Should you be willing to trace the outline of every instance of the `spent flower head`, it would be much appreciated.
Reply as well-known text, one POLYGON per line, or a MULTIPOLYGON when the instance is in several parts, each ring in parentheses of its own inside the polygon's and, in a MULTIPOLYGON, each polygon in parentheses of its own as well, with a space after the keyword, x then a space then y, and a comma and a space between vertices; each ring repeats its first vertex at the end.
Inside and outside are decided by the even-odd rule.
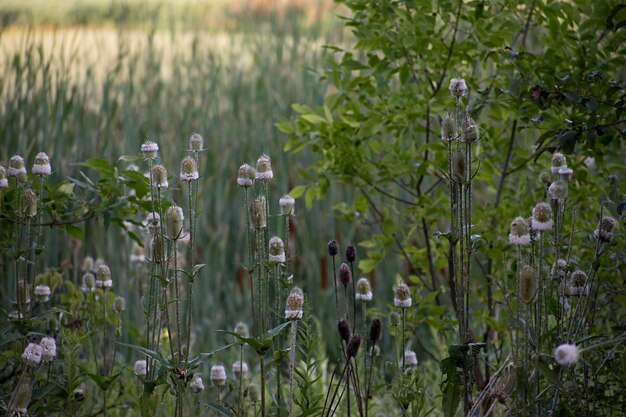
POLYGON ((247 363, 245 361, 243 362, 237 361, 232 364, 232 371, 234 375, 238 377, 241 373, 245 377, 249 372, 247 363))
POLYGON ((303 314, 304 295, 301 289, 295 286, 290 292, 286 300, 285 318, 289 320, 297 320, 302 318, 303 314))
POLYGON ((29 343, 26 347, 22 355, 22 358, 27 365, 31 366, 35 366, 39 365, 42 359, 43 349, 39 344, 35 343, 29 343))
POLYGON ((509 241, 512 245, 519 246, 523 246, 531 244, 531 239, 528 224, 526 220, 522 217, 516 217, 511 223, 510 228, 509 241))
POLYGON ((442 125, 441 123, 442 134, 441 139, 445 142, 449 142, 455 139, 456 135, 456 123, 453 115, 449 112, 445 112, 442 118, 442 125))
POLYGON ((594 232, 594 237, 602 242, 607 242, 607 243, 611 241, 614 235, 615 221, 613 217, 609 216, 603 216, 594 232))
POLYGON ((285 249, 283 240, 279 236, 275 236, 270 239, 269 244, 269 251, 268 260, 271 262, 285 262, 285 249))
POLYGON ((256 168, 256 179, 264 181, 269 181, 273 179, 273 171, 271 163, 271 160, 269 156, 264 154, 257 159, 256 168))
POLYGON ((24 163, 24 159, 19 155, 13 155, 10 159, 7 172, 9 176, 14 177, 19 179, 19 177, 26 175, 26 168, 24 163))
POLYGON ((171 240, 176 240, 180 238, 182 234, 184 217, 182 208, 175 205, 171 205, 168 209, 166 213, 166 227, 167 237, 171 240))
POLYGON ((552 174, 558 174, 559 169, 563 167, 567 167, 567 164, 565 156, 561 153, 557 152, 552 155, 551 164, 551 170, 552 174))
POLYGON ((560 179, 551 183, 548 189, 548 194, 551 200, 557 200, 561 201, 565 200, 568 196, 568 183, 565 181, 560 179))
POLYGON ((22 204, 21 211, 22 215, 29 218, 33 217, 37 215, 37 197, 34 191, 30 188, 23 191, 22 195, 21 204, 22 204))
POLYGON ((43 337, 39 344, 42 348, 42 352, 41 359, 44 361, 50 361, 54 359, 57 355, 57 351, 56 342, 54 338, 50 337, 43 337))
POLYGON ((159 148, 158 144, 152 141, 148 140, 146 140, 141 146, 141 151, 143 154, 145 158, 152 159, 156 158, 159 148))
POLYGON ((160 164, 152 166, 152 178, 153 184, 156 188, 161 189, 168 188, 169 184, 168 182, 167 171, 164 165, 160 164))
POLYGON ((449 89, 452 95, 456 97, 460 97, 464 95, 465 91, 467 90, 467 86, 465 80, 462 78, 453 78, 452 80, 451 78, 449 89))
POLYGON ((575 344, 562 344, 555 349, 554 354, 554 358, 559 365, 568 367, 575 365, 579 361, 580 353, 578 349, 575 344))
POLYGON ((405 308, 411 307, 412 301, 409 286, 405 283, 400 283, 395 286, 394 292, 394 304, 396 307, 405 308))
POLYGON ((254 183, 256 176, 256 169, 252 166, 248 164, 244 164, 239 167, 238 173, 237 182, 240 187, 245 188, 252 187, 254 183))
POLYGON ((43 152, 39 152, 36 156, 32 170, 33 173, 38 175, 47 176, 51 175, 51 169, 50 162, 49 158, 47 154, 43 152))
POLYGON ((527 304, 531 302, 534 299, 536 291, 536 278, 534 269, 530 265, 526 265, 522 267, 520 272, 519 285, 519 297, 521 301, 527 304))
POLYGON ((160 231, 160 215, 156 212, 150 212, 147 217, 145 223, 149 233, 152 234, 158 234, 160 231))
POLYGON ((265 197, 261 196, 253 200, 250 205, 250 223, 253 228, 258 229, 267 228, 266 201, 265 197))
POLYGON ((281 210, 281 214, 286 215, 292 215, 293 213, 294 208, 295 204, 295 199, 288 194, 283 195, 279 200, 279 205, 281 210))
POLYGON ((352 281, 352 276, 350 268, 347 263, 346 264, 345 262, 340 265, 339 270, 339 279, 342 285, 345 287, 351 283, 352 281))
POLYGON ((204 139, 201 135, 197 133, 194 133, 190 136, 189 141, 189 149, 193 151, 199 151, 203 149, 204 145, 204 139))
POLYGON ((186 156, 181 162, 181 171, 180 176, 181 180, 186 181, 197 180, 199 177, 196 161, 192 156, 186 156))
POLYGON ((189 385, 189 387, 193 394, 198 394, 204 390, 204 385, 202 379, 199 375, 195 375, 189 385))
POLYGON ((548 203, 540 202, 533 208, 531 225, 533 229, 540 231, 548 231, 552 230, 554 224, 553 217, 553 212, 551 207, 548 203))
POLYGON ((355 299, 365 301, 371 301, 373 297, 370 281, 365 277, 361 277, 356 284, 356 290, 355 299))

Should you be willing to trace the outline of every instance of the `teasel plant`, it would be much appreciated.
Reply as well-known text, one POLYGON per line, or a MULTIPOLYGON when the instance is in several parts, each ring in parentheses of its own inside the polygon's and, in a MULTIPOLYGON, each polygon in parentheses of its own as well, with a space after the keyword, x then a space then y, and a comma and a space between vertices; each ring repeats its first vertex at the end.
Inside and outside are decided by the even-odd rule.
POLYGON ((293 417, 294 391, 294 375, 296 355, 297 345, 297 333, 298 321, 302 319, 303 314, 304 294, 298 286, 291 289, 291 290, 286 300, 285 318, 291 322, 290 351, 289 374, 289 399, 288 401, 289 417, 293 417))

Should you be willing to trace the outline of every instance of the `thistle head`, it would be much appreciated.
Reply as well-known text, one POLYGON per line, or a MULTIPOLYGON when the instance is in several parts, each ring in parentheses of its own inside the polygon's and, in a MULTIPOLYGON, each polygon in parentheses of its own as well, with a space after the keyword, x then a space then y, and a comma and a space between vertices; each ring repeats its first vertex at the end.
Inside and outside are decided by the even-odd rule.
POLYGON ((141 151, 143 154, 145 158, 152 159, 156 158, 159 148, 158 144, 152 141, 148 140, 146 140, 141 146, 141 151))
POLYGON ((511 244, 518 246, 522 246, 530 244, 531 240, 527 221, 521 217, 517 217, 510 223, 510 229, 509 240, 511 244))
POLYGON ((454 78, 450 80, 450 82, 449 89, 452 95, 456 97, 460 97, 464 95, 465 91, 467 90, 467 86, 465 80, 462 78, 454 78))
POLYGON ((349 323, 346 319, 342 319, 338 321, 337 326, 338 332, 341 339, 342 340, 347 343, 349 342, 351 335, 351 331, 349 323))
POLYGON ((371 323, 369 330, 369 337, 370 341, 375 342, 379 341, 381 339, 382 335, 382 323, 380 319, 381 318, 374 318, 371 323))
POLYGON ((33 173, 38 175, 47 176, 51 175, 51 169, 50 162, 49 158, 47 154, 43 152, 39 152, 36 156, 32 170, 33 173))
POLYGON ((361 335, 355 334, 350 338, 350 340, 347 345, 346 352, 346 354, 348 358, 355 357, 359 353, 358 352, 362 339, 361 335))
POLYGON ((560 179, 551 183, 548 189, 548 195, 551 200, 557 200, 562 201, 566 199, 568 195, 568 183, 560 179))
POLYGON ((168 209, 166 213, 166 227, 167 237, 171 240, 178 240, 182 234, 184 217, 182 208, 175 205, 171 205, 168 209))
POLYGON ((10 158, 8 169, 7 172, 9 176, 21 180, 26 174, 26 170, 23 158, 19 155, 15 155, 10 158))
POLYGON ((267 154, 263 154, 257 159, 256 168, 256 179, 263 181, 269 181, 273 179, 273 171, 270 158, 267 154))
POLYGON ((186 156, 181 162, 181 169, 180 178, 184 181, 188 181, 197 180, 199 177, 196 161, 192 156, 186 156))
POLYGON ((563 167, 567 167, 567 164, 565 156, 561 153, 557 152, 552 155, 551 164, 551 170, 552 174, 558 174, 559 169, 563 167))
POLYGON ((441 139, 445 142, 449 142, 455 139, 456 135, 456 123, 454 118, 452 114, 448 112, 443 114, 441 127, 442 131, 442 135, 441 139))
POLYGON ((6 169, 2 166, 0 164, 0 189, 5 189, 9 187, 6 169))
POLYGON ((407 308, 411 306, 412 302, 410 290, 409 286, 405 283, 398 283, 394 289, 394 306, 402 308, 407 308))
POLYGON ((126 302, 124 298, 120 296, 117 296, 114 300, 114 310, 118 313, 124 312, 126 308, 126 302))
POLYGON ((55 339, 53 337, 49 337, 45 336, 40 340, 39 344, 42 350, 42 354, 41 357, 42 361, 48 362, 53 360, 57 354, 57 348, 55 339))
POLYGON ((347 261, 351 263, 355 262, 357 253, 356 248, 353 244, 351 244, 346 247, 345 255, 347 261))
POLYGON ((340 265, 339 270, 339 279, 340 281, 344 286, 345 287, 352 282, 352 276, 350 268, 347 263, 346 264, 345 262, 340 265))
POLYGON ((189 385, 189 388, 193 394, 198 394, 200 393, 205 389, 202 379, 200 375, 195 375, 192 379, 189 385))
POLYGON ((554 354, 554 359, 559 365, 568 367, 575 365, 579 361, 580 353, 576 345, 572 344, 562 344, 555 349, 554 354))
POLYGON ((270 239, 269 244, 269 262, 285 262, 286 258, 285 257, 285 249, 283 241, 280 237, 275 236, 270 239))
POLYGON ((248 338, 249 336, 249 329, 247 325, 243 322, 239 322, 235 327, 233 332, 244 338, 248 338))
POLYGON ((333 257, 337 255, 338 253, 338 245, 336 241, 334 240, 330 240, 328 243, 328 251, 329 255, 333 257))
POLYGON ((280 198, 279 201, 279 205, 281 210, 281 214, 285 215, 289 215, 293 214, 294 207, 295 205, 295 199, 286 193, 285 195, 280 198))
POLYGON ((203 149, 204 145, 204 139, 201 135, 197 133, 194 133, 190 136, 189 141, 189 149, 193 151, 200 151, 203 149))
POLYGON ((250 209, 250 223, 253 228, 258 229, 267 228, 266 203, 266 198, 262 196, 257 198, 256 198, 251 202, 250 209))
POLYGON ((248 164, 244 164, 239 167, 238 174, 237 183, 240 187, 245 188, 252 187, 254 183, 256 176, 256 169, 248 164))
POLYGON ((290 292, 286 300, 285 318, 289 320, 297 320, 302 318, 303 314, 304 295, 302 290, 298 287, 294 287, 290 292))
POLYGON ((356 284, 356 290, 355 299, 365 301, 371 301, 373 297, 370 281, 365 277, 361 277, 356 284))
POLYGON ((553 212, 551 207, 548 203, 540 202, 533 208, 532 217, 532 228, 539 231, 548 231, 552 230, 554 224, 553 217, 553 212))
POLYGON ((226 374, 225 367, 222 365, 214 365, 211 369, 210 374, 210 378, 212 382, 215 386, 221 386, 225 385, 227 377, 226 374))
POLYGON ((530 303, 534 299, 536 291, 536 278, 534 269, 530 265, 526 265, 522 267, 520 272, 519 283, 519 296, 521 301, 526 304, 530 303))
POLYGON ((163 189, 168 188, 169 184, 168 182, 167 171, 164 165, 159 164, 152 166, 152 177, 153 185, 158 189, 163 189))
POLYGON ((613 217, 609 216, 603 216, 594 232, 594 237, 598 239, 602 242, 606 242, 607 243, 611 241, 614 235, 615 221, 613 217))
POLYGON ((22 195, 21 204, 22 202, 21 213, 22 215, 29 218, 37 216, 37 197, 35 193, 32 189, 27 189, 23 191, 22 195))

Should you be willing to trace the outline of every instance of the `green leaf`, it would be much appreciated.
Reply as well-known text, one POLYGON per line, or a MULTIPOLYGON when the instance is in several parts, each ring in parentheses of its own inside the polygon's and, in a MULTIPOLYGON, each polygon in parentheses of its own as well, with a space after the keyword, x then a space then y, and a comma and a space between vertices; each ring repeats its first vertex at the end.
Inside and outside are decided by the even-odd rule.
POLYGON ((222 405, 210 402, 206 402, 201 404, 206 405, 209 409, 210 409, 214 411, 220 416, 230 417, 234 417, 235 415, 233 411, 224 407, 222 405))
POLYGON ((303 185, 299 185, 295 187, 289 192, 289 194, 290 196, 295 199, 299 197, 307 190, 307 186, 303 185))

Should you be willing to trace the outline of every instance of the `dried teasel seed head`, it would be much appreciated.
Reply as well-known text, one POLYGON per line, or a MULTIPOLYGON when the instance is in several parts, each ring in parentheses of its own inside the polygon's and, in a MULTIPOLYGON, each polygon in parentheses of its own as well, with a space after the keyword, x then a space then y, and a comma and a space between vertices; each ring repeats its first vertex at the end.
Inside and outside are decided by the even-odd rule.
POLYGON ((467 89, 466 81, 462 78, 453 78, 452 80, 451 78, 449 89, 452 95, 456 97, 460 97, 464 94, 467 89))
POLYGON ((239 187, 245 188, 252 187, 254 183, 256 176, 256 169, 252 166, 248 164, 244 164, 239 167, 238 172, 237 183, 239 187))
POLYGON ((117 313, 120 313, 125 311, 126 307, 126 302, 124 298, 120 296, 117 296, 114 300, 114 308, 117 313))
POLYGON ((167 175, 167 171, 164 165, 159 164, 152 167, 152 178, 153 184, 156 188, 161 189, 168 188, 169 185, 167 175))
POLYGON ((304 295, 301 289, 295 286, 290 292, 286 300, 285 318, 289 320, 296 320, 301 319, 303 315, 304 295))
POLYGON ((43 152, 40 152, 36 155, 34 164, 32 168, 32 173, 38 175, 47 176, 51 175, 51 171, 50 160, 47 154, 43 152))
POLYGON ((452 114, 448 112, 443 114, 441 127, 442 131, 442 135, 441 139, 445 142, 450 142, 456 138, 456 123, 454 118, 452 114))
POLYGON ((341 340, 342 340, 347 343, 349 342, 351 335, 351 331, 349 323, 346 319, 340 319, 337 324, 338 332, 340 336, 341 340))
POLYGON ((269 181, 273 179, 273 168, 272 170, 271 160, 269 156, 264 154, 257 159, 256 168, 256 179, 263 181, 269 181))
POLYGON ((88 290, 92 291, 94 290, 96 285, 96 281, 95 276, 90 272, 88 272, 83 275, 83 283, 88 290))
POLYGON ((19 155, 13 155, 10 159, 7 171, 8 175, 15 178, 19 180, 21 176, 22 177, 26 175, 26 168, 24 163, 24 159, 19 155))
POLYGON ((557 173, 560 179, 564 181, 570 181, 572 178, 573 174, 573 170, 566 166, 564 167, 559 168, 557 173))
POLYGON ((401 316, 398 312, 394 311, 391 311, 388 316, 389 325, 394 327, 399 325, 401 321, 401 316))
POLYGON ((204 145, 204 139, 201 135, 197 133, 194 133, 190 136, 189 141, 189 149, 193 151, 199 151, 203 149, 204 145))
POLYGON ((330 240, 328 243, 328 251, 329 255, 334 257, 335 256, 338 254, 338 245, 336 241, 334 240, 330 240))
POLYGON ((294 208, 295 204, 295 199, 288 194, 283 195, 279 200, 279 205, 281 210, 281 214, 286 215, 292 215, 293 213, 294 208))
POLYGON ((97 278, 100 280, 105 281, 110 279, 111 277, 111 273, 110 269, 107 265, 103 264, 98 267, 97 272, 97 278))
POLYGON ((350 268, 347 263, 346 264, 345 262, 340 265, 339 270, 339 279, 342 284, 345 287, 352 282, 352 276, 350 268))
POLYGON ((519 297, 522 302, 527 304, 531 302, 534 298, 536 291, 536 278, 534 269, 531 266, 525 265, 520 272, 519 283, 519 297))
POLYGON ((186 156, 181 162, 181 170, 180 177, 182 181, 186 181, 197 180, 199 177, 196 161, 192 156, 186 156))
POLYGON ((554 354, 554 359, 559 365, 568 367, 575 365, 579 361, 580 353, 576 345, 572 344, 562 344, 555 349, 554 354))
POLYGON ((245 338, 249 337, 249 329, 247 325, 243 322, 239 322, 234 328, 234 332, 240 336, 245 338))
POLYGON ((369 337, 370 341, 375 342, 379 341, 381 339, 382 335, 382 323, 380 319, 381 318, 374 318, 371 323, 369 330, 369 337))
POLYGON ((532 217, 532 228, 539 231, 548 231, 552 230, 554 224, 553 217, 553 212, 551 207, 548 203, 540 202, 533 208, 532 217))
POLYGON ((557 152, 552 155, 551 164, 551 170, 552 174, 558 174, 559 169, 567 166, 567 164, 565 156, 561 153, 557 152))
POLYGON ((603 242, 607 242, 607 243, 611 241, 614 235, 615 221, 613 217, 609 216, 603 216, 598 225, 598 226, 594 232, 594 237, 598 239, 603 242))
POLYGON ((357 253, 356 248, 353 244, 351 244, 346 247, 345 257, 346 255, 346 260, 351 263, 355 262, 357 253))
POLYGON ((521 246, 529 245, 531 242, 530 233, 527 221, 522 217, 517 217, 510 223, 510 228, 509 241, 512 245, 521 246))
POLYGON ((559 179, 559 180, 552 182, 548 189, 548 194, 551 200, 557 200, 562 201, 566 199, 568 195, 568 183, 565 181, 559 179))
POLYGON ((31 385, 29 381, 22 381, 19 385, 15 393, 14 399, 11 403, 10 411, 9 415, 28 415, 28 407, 30 403, 32 394, 32 389, 31 385))
POLYGON ((370 281, 365 277, 361 277, 356 284, 356 290, 355 299, 365 301, 371 301, 373 297, 370 281))
POLYGON ((271 262, 285 262, 286 259, 285 254, 285 249, 283 240, 279 236, 275 236, 270 239, 269 246, 269 253, 268 260, 271 262))
POLYGON ((454 152, 452 163, 452 179, 457 183, 464 183, 465 179, 466 167, 467 167, 465 153, 460 151, 454 152))
POLYGON ((141 151, 143 154, 145 158, 152 159, 156 158, 159 148, 158 144, 152 141, 148 140, 146 140, 141 146, 141 151))
POLYGON ((178 240, 182 235, 184 217, 182 208, 175 205, 171 205, 168 209, 166 213, 166 227, 167 237, 171 240, 178 240))
POLYGON ((574 297, 579 296, 585 296, 589 294, 588 276, 585 272, 579 269, 572 272, 570 276, 567 290, 567 294, 574 297))
POLYGON ((348 358, 355 357, 358 353, 358 351, 361 344, 362 338, 359 334, 354 334, 350 339, 347 346, 346 350, 346 354, 348 358))
POLYGON ((149 213, 146 219, 145 223, 149 233, 152 234, 159 234, 161 225, 160 222, 160 215, 156 212, 152 212, 150 213, 149 213))
POLYGON ((214 365, 211 369, 210 374, 210 378, 213 384, 217 386, 221 386, 225 385, 227 378, 225 368, 223 365, 214 365))
POLYGON ((405 283, 397 284, 394 290, 394 306, 402 308, 407 308, 411 306, 412 302, 410 290, 409 286, 405 283))
POLYGON ((462 131, 461 141, 467 143, 474 143, 478 141, 480 137, 480 131, 479 127, 476 123, 471 117, 467 116, 464 120, 463 127, 463 133, 462 131))
POLYGON ((37 197, 35 193, 32 189, 27 189, 22 192, 21 207, 21 214, 25 217, 33 217, 37 215, 37 197))
POLYGON ((253 228, 258 229, 267 228, 266 203, 265 197, 260 197, 255 199, 251 202, 250 209, 250 223, 253 228))

